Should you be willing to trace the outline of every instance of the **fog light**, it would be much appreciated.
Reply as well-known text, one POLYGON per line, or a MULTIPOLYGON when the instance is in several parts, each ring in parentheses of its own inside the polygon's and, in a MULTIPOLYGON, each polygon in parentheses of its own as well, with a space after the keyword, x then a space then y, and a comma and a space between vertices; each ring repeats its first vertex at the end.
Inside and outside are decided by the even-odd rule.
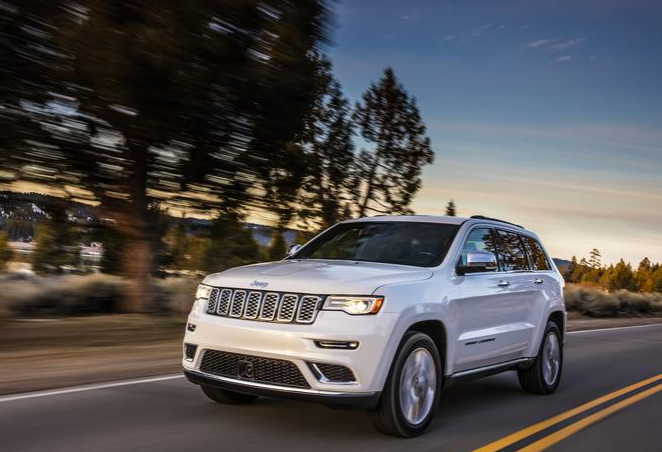
POLYGON ((318 348, 333 349, 349 349, 353 350, 358 348, 360 342, 354 341, 345 341, 323 340, 315 340, 314 343, 318 348))

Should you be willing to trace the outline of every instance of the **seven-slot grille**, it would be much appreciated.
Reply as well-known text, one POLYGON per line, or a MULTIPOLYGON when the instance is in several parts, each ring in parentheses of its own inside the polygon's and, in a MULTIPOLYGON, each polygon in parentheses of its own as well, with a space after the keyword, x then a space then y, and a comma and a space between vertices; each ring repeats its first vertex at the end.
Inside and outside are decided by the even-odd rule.
POLYGON ((207 313, 219 316, 271 322, 308 324, 313 323, 325 297, 316 295, 285 293, 225 288, 212 288, 207 306, 207 313))
POLYGON ((310 386, 297 366, 291 361, 238 354, 213 350, 205 350, 199 371, 210 374, 234 379, 247 380, 263 383, 301 388, 310 388, 310 386), (251 368, 251 379, 241 375, 241 367, 249 364, 251 368))

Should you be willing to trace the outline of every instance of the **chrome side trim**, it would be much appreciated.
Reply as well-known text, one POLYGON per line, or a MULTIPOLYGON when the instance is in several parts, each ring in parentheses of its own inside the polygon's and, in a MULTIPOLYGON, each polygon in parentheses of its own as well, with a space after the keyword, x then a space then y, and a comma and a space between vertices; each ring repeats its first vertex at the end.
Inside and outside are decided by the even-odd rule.
POLYGON ((486 366, 480 367, 459 372, 453 374, 448 378, 457 378, 466 377, 471 375, 498 369, 503 368, 509 367, 518 364, 525 363, 533 361, 536 358, 520 358, 513 360, 504 362, 486 366))
POLYGON ((218 376, 195 370, 184 368, 186 372, 201 376, 203 377, 240 385, 257 388, 271 390, 281 392, 298 394, 308 394, 333 397, 354 397, 373 396, 377 394, 377 392, 343 392, 323 390, 296 388, 287 387, 241 380, 218 376))

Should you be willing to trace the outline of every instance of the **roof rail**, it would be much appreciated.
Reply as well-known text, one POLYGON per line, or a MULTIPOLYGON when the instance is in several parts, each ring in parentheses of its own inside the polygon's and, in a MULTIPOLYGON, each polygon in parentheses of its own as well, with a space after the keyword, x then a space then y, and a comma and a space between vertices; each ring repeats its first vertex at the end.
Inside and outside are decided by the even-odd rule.
POLYGON ((470 217, 472 219, 489 220, 507 224, 512 225, 518 227, 522 229, 526 229, 524 227, 518 224, 495 218, 481 215, 474 215, 470 217))

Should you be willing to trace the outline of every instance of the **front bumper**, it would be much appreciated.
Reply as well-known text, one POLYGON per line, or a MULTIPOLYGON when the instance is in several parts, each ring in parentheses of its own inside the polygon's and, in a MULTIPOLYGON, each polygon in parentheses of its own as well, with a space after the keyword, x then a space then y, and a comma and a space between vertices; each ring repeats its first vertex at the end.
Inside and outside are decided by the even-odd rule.
POLYGON ((285 387, 237 380, 206 374, 201 372, 184 369, 184 374, 189 381, 195 384, 212 386, 231 391, 259 396, 276 397, 323 404, 332 408, 343 409, 370 410, 375 408, 379 400, 380 392, 360 394, 285 387))
POLYGON ((308 325, 262 322, 208 315, 200 309, 193 309, 188 322, 195 325, 195 331, 187 331, 183 342, 197 345, 197 350, 190 361, 185 358, 182 362, 186 376, 195 383, 212 385, 235 391, 316 401, 329 405, 350 405, 369 406, 378 398, 390 366, 390 341, 396 318, 396 314, 382 313, 372 316, 352 316, 340 311, 321 311, 314 323, 308 325), (205 350, 211 350, 290 361, 297 367, 311 388, 294 388, 230 377, 201 372, 200 367, 205 350), (337 364, 347 367, 353 372, 356 381, 351 383, 337 383, 320 381, 310 368, 309 363, 337 364), (314 343, 319 340, 360 342, 358 348, 353 350, 320 348, 314 343), (356 399, 352 402, 347 398, 356 399))

